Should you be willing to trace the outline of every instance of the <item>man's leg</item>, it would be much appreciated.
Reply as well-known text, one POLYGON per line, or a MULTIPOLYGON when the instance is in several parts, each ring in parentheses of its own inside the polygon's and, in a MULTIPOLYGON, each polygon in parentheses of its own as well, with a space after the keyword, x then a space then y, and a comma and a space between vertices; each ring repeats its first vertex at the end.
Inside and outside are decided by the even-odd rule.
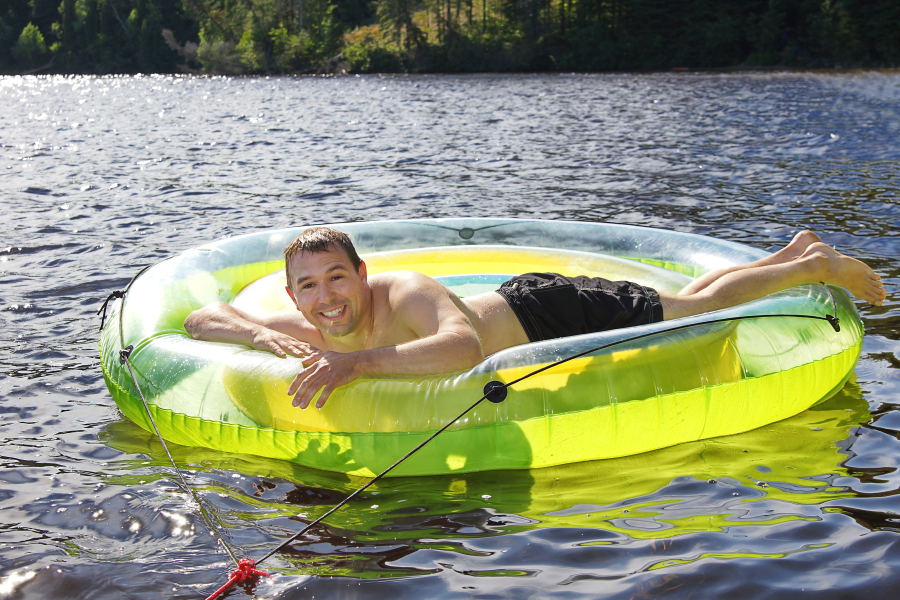
POLYGON ((777 252, 760 260, 750 263, 711 271, 696 279, 678 293, 682 296, 692 295, 704 289, 713 282, 725 275, 733 272, 763 266, 782 264, 795 260, 801 256, 811 244, 820 242, 819 238, 814 232, 806 230, 797 233, 789 244, 777 252))
POLYGON ((885 298, 885 292, 879 276, 862 262, 846 256, 819 242, 813 242, 798 256, 785 262, 764 264, 753 263, 745 268, 725 270, 723 274, 707 282, 700 290, 687 294, 683 291, 677 295, 660 294, 666 320, 689 316, 726 308, 754 300, 798 285, 820 282, 836 284, 847 289, 856 297, 880 306, 885 298))

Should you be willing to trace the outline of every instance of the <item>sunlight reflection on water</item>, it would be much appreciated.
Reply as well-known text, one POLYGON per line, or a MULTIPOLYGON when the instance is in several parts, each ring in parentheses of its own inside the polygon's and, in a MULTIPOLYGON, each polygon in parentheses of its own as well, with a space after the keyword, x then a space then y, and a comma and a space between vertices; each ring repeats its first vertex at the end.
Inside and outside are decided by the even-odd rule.
MULTIPOLYGON (((5 442, 0 497, 4 525, 0 590, 28 598, 198 597, 220 584, 228 565, 185 495, 176 489, 157 441, 120 417, 101 378, 96 352, 96 309, 110 291, 123 288, 138 269, 208 240, 257 230, 325 222, 447 216, 495 216, 618 222, 690 231, 773 249, 802 227, 812 227, 842 251, 866 260, 883 275, 889 292, 884 308, 863 308, 867 334, 855 381, 821 407, 756 432, 663 450, 650 455, 537 471, 388 481, 332 518, 308 543, 297 545, 269 565, 281 575, 256 590, 266 596, 464 597, 483 595, 626 598, 638 595, 775 598, 815 588, 821 597, 884 596, 897 587, 899 518, 896 507, 900 389, 898 353, 898 160, 900 156, 900 76, 895 72, 803 73, 728 73, 297 78, 81 77, 0 77, 0 102, 4 239, 0 241, 2 344, 0 407, 5 442)), ((173 453, 215 508, 232 544, 257 556, 298 529, 300 521, 321 514, 360 484, 359 480, 253 457, 174 447, 173 453)))

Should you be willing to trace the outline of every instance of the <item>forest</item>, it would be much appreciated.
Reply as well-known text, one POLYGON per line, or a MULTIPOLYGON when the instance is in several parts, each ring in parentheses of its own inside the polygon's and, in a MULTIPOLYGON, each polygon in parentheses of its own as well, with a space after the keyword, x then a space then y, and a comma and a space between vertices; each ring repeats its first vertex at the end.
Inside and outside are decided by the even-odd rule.
POLYGON ((900 0, 0 0, 0 73, 131 74, 135 73, 258 74, 595 71, 770 67, 828 68, 893 67, 900 65, 900 0))

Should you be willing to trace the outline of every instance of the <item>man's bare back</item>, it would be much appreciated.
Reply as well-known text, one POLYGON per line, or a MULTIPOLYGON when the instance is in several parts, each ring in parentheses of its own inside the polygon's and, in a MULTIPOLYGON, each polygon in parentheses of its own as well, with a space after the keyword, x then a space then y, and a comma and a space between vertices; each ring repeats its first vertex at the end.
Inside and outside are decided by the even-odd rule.
MULTIPOLYGON (((362 376, 425 375, 466 370, 478 364, 487 355, 531 341, 520 319, 505 297, 494 291, 462 299, 430 277, 410 271, 397 271, 370 276, 345 234, 326 228, 309 228, 286 251, 287 291, 298 310, 256 317, 219 302, 192 313, 185 322, 186 330, 196 339, 244 344, 280 355, 301 356, 304 367, 288 389, 295 405, 305 409, 318 394, 317 408, 323 406, 333 390, 362 376)), ((734 306, 797 285, 822 281, 838 284, 875 305, 881 305, 886 295, 879 277, 869 267, 822 244, 813 232, 801 232, 782 250, 757 262, 712 272, 694 281, 677 295, 658 294, 663 313, 657 320, 678 318, 734 306)))

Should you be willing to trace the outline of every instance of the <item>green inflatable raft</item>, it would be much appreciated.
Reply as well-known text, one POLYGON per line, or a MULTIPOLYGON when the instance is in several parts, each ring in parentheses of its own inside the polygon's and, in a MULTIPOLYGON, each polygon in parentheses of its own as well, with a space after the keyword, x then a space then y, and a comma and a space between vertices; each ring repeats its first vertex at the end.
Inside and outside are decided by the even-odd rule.
MULTIPOLYGON (((184 252, 143 272, 114 306, 100 339, 101 364, 109 390, 125 416, 147 430, 153 429, 128 370, 120 361, 120 349, 130 346, 134 374, 163 437, 171 442, 288 460, 320 469, 370 477, 379 473, 480 398, 487 381, 511 382, 546 365, 601 346, 612 346, 550 368, 511 386, 507 400, 496 404, 485 401, 389 474, 397 476, 534 468, 631 455, 691 441, 744 432, 792 416, 829 397, 843 386, 860 356, 863 328, 853 302, 841 288, 819 284, 802 286, 724 311, 627 329, 523 345, 494 354, 470 371, 428 377, 361 379, 336 390, 323 410, 292 408, 286 389, 302 366, 299 361, 236 345, 196 341, 187 336, 182 323, 191 311, 219 300, 256 314, 293 308, 284 292, 283 249, 304 227, 238 236, 184 252), (840 319, 840 332, 820 317, 834 314, 840 319)), ((433 219, 333 225, 349 234, 372 274, 397 269, 416 270, 436 278, 462 297, 494 289, 511 276, 535 270, 629 280, 673 293, 707 270, 754 261, 767 253, 746 246, 690 234, 621 225, 510 219, 433 219)))

